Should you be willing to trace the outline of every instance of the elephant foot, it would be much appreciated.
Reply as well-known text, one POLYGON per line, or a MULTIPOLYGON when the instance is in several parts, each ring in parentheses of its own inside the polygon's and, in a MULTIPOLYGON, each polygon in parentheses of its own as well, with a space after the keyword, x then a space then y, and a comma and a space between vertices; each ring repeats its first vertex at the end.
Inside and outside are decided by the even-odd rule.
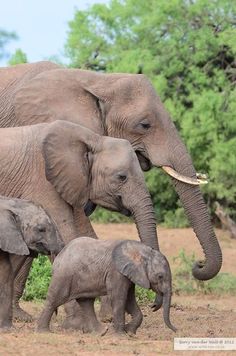
POLYGON ((106 334, 108 328, 103 326, 102 324, 97 321, 93 320, 88 320, 84 321, 77 317, 67 317, 64 321, 62 325, 62 328, 67 330, 70 329, 82 331, 84 333, 96 333, 101 335, 102 336, 106 334))
POLYGON ((123 329, 119 329, 119 330, 114 328, 114 326, 110 326, 108 331, 107 334, 109 337, 120 338, 118 339, 122 338, 127 340, 127 337, 128 339, 130 335, 124 330, 123 329))
POLYGON ((109 297, 105 296, 106 297, 101 297, 101 305, 99 313, 99 318, 102 322, 107 323, 112 321, 113 315, 112 311, 111 302, 109 297))
POLYGON ((98 322, 99 323, 87 324, 86 326, 83 330, 83 333, 93 333, 101 335, 99 336, 104 336, 107 332, 108 331, 108 327, 103 325, 102 324, 98 322))
POLYGON ((81 320, 82 319, 76 318, 78 317, 73 317, 69 316, 71 317, 66 317, 62 324, 62 328, 67 330, 70 329, 77 330, 81 330, 82 332, 83 328, 83 324, 81 320))
POLYGON ((28 313, 22 309, 19 305, 13 307, 13 319, 18 321, 25 322, 31 322, 33 321, 33 317, 28 313))
POLYGON ((4 321, 6 322, 1 322, 0 325, 0 333, 5 332, 9 332, 15 329, 13 326, 11 321, 6 321, 8 322, 4 321))
POLYGON ((50 327, 42 327, 38 326, 35 331, 38 333, 47 333, 51 332, 49 328, 50 327))
POLYGON ((136 333, 137 327, 134 326, 130 324, 126 324, 125 327, 125 332, 130 336, 134 336, 136 333))

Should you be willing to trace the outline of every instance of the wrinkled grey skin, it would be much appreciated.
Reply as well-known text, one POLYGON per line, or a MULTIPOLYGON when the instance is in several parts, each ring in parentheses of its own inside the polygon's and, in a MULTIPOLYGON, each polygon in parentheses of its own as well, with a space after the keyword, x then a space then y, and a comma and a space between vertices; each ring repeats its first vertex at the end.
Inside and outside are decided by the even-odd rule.
POLYGON ((41 253, 46 254, 58 254, 64 246, 63 242, 52 221, 43 209, 39 206, 25 200, 0 197, 0 330, 12 327, 12 310, 13 286, 14 278, 29 254, 41 253))
POLYGON ((136 301, 134 288, 136 284, 144 288, 149 288, 163 295, 163 315, 166 325, 174 331, 176 330, 171 324, 169 317, 171 298, 171 274, 168 262, 164 256, 159 252, 139 242, 127 240, 123 241, 101 241, 86 237, 80 237, 70 242, 60 253, 56 258, 53 265, 53 276, 50 284, 44 309, 40 316, 37 327, 38 331, 49 331, 49 326, 52 315, 56 308, 70 300, 76 299, 83 310, 85 303, 91 307, 85 311, 84 316, 87 320, 88 329, 81 329, 85 332, 90 332, 94 331, 101 332, 102 328, 96 317, 94 309, 94 301, 96 297, 108 294, 111 298, 113 314, 113 325, 115 332, 122 333, 127 332, 135 334, 142 321, 142 313, 136 301), (129 323, 125 325, 125 312, 130 313, 132 318, 129 323))
MULTIPOLYGON (((38 62, 40 63, 18 65, 14 67, 0 69, 0 127, 20 126, 42 122, 49 122, 59 119, 70 121, 81 124, 102 135, 124 138, 130 141, 138 157, 142 170, 148 170, 153 166, 159 167, 168 166, 174 169, 180 174, 193 178, 197 176, 191 158, 174 125, 151 84, 144 75, 126 74, 107 74, 75 69, 66 69, 50 62, 38 62)), ((174 187, 179 195, 190 222, 203 249, 206 258, 204 263, 197 262, 194 266, 193 271, 194 277, 200 280, 206 280, 214 277, 221 268, 222 260, 222 254, 212 226, 205 202, 198 186, 189 185, 173 178, 174 187)), ((96 236, 89 221, 84 215, 83 211, 78 209, 74 215, 80 226, 80 235, 96 236)), ((29 269, 29 265, 23 267, 18 279, 18 298, 22 294, 24 282, 29 269)), ((156 306, 161 305, 160 299, 156 306)))
POLYGON ((52 123, 33 125, 24 127, 0 129, 0 194, 21 196, 41 205, 51 216, 61 234, 64 241, 68 242, 82 234, 74 213, 79 209, 83 210, 89 200, 106 208, 120 212, 124 214, 133 216, 136 224, 141 241, 158 250, 158 244, 156 230, 156 221, 151 199, 145 184, 144 176, 132 146, 127 140, 101 136, 79 125, 60 120, 52 123))

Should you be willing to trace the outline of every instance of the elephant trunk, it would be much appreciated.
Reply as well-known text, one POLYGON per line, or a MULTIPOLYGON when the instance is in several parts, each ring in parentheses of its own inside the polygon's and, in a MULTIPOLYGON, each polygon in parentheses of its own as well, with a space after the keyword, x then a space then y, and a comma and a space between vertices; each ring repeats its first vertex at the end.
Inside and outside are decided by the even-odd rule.
POLYGON ((157 311, 158 310, 162 307, 163 303, 163 294, 161 293, 157 293, 153 304, 151 306, 153 312, 157 311))
POLYGON ((132 212, 134 219, 138 232, 140 240, 146 245, 151 247, 157 250, 159 250, 156 227, 156 220, 152 202, 150 196, 146 188, 144 192, 139 189, 136 193, 136 198, 127 204, 126 205, 132 212))
POLYGON ((177 329, 171 324, 170 319, 170 315, 171 297, 171 290, 168 290, 165 294, 164 292, 163 301, 163 315, 164 321, 167 327, 168 327, 175 332, 176 332, 177 329))
MULTIPOLYGON (((193 229, 203 249, 205 256, 204 264, 201 260, 195 263, 193 269, 193 276, 199 280, 207 280, 213 278, 220 270, 222 263, 222 253, 211 223, 209 214, 201 193, 199 188, 200 187, 181 182, 173 178, 174 185, 193 229)), ((171 160, 172 166, 176 171, 188 177, 196 178, 196 174, 190 157, 183 143, 181 141, 173 150, 173 145, 170 149, 174 156, 171 160)))
POLYGON ((62 249, 63 249, 65 245, 64 241, 63 241, 60 233, 57 229, 56 226, 51 233, 51 235, 49 239, 48 240, 47 248, 51 255, 52 256, 57 256, 62 249))

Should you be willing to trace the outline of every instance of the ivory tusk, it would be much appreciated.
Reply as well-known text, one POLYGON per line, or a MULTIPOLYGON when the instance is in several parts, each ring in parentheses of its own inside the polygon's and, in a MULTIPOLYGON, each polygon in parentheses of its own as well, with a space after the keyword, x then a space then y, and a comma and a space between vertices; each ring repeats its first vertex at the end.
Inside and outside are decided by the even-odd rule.
POLYGON ((207 180, 207 178, 208 178, 206 174, 198 172, 196 172, 197 179, 198 178, 203 180, 207 180))
POLYGON ((168 174, 174 178, 185 183, 193 185, 207 184, 208 182, 205 174, 198 173, 196 174, 197 178, 192 178, 184 176, 175 171, 174 169, 168 166, 162 166, 162 169, 168 174))

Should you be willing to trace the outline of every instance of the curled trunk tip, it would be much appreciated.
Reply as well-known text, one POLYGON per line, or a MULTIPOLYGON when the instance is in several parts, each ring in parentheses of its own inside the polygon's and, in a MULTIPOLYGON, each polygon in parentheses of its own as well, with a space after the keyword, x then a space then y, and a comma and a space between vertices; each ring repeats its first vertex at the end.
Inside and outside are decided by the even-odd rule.
POLYGON ((218 264, 213 263, 211 264, 210 264, 206 261, 196 261, 193 266, 192 271, 194 278, 204 281, 204 280, 208 280, 216 276, 220 270, 222 265, 222 258, 218 257, 218 264))

